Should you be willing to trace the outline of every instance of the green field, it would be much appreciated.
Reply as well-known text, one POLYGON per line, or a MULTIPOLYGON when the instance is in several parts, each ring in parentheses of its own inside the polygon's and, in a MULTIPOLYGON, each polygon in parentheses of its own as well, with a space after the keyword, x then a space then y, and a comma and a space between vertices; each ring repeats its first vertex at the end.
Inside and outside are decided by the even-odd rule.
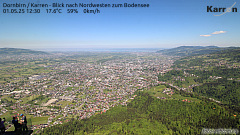
POLYGON ((9 112, 4 113, 6 114, 0 115, 1 118, 6 118, 6 121, 11 121, 12 120, 12 116, 16 114, 11 113, 13 112, 11 111, 7 111, 9 112))
POLYGON ((173 99, 180 100, 186 100, 187 99, 189 101, 200 102, 202 101, 196 98, 193 98, 189 96, 190 97, 179 95, 181 94, 173 94, 172 97, 173 99))
POLYGON ((199 100, 199 99, 188 96, 183 96, 179 94, 179 91, 175 90, 174 89, 175 93, 171 96, 167 95, 163 93, 162 93, 165 88, 168 88, 164 85, 161 85, 153 87, 147 91, 145 91, 151 95, 151 96, 158 97, 165 97, 166 99, 177 100, 185 100, 187 99, 188 101, 201 102, 201 100, 199 100))
POLYGON ((169 98, 169 96, 161 92, 167 87, 164 85, 158 85, 160 86, 153 87, 147 91, 151 96, 158 97, 164 97, 169 98))
POLYGON ((35 99, 39 97, 41 95, 33 95, 23 98, 22 99, 22 104, 26 104, 26 103, 35 99))
MULTIPOLYGON (((48 120, 48 117, 35 117, 31 115, 26 115, 27 121, 28 121, 28 125, 33 125, 46 124, 48 120)), ((9 129, 8 131, 13 131, 11 129, 13 128, 9 129)), ((14 131, 14 126, 13 129, 14 131)))
POLYGON ((14 103, 17 101, 13 98, 11 97, 8 96, 10 95, 4 95, 0 98, 3 100, 7 100, 9 102, 13 101, 11 102, 14 103))
POLYGON ((15 111, 10 111, 12 110, 9 111, 2 115, 0 115, 1 118, 6 118, 6 121, 11 121, 13 116, 19 114, 24 114, 24 111, 22 110, 16 110, 17 113, 12 113, 15 111))
POLYGON ((26 118, 30 118, 32 122, 32 126, 33 125, 46 124, 48 120, 48 117, 35 117, 31 116, 26 118))
POLYGON ((13 125, 6 131, 14 131, 15 129, 13 125))

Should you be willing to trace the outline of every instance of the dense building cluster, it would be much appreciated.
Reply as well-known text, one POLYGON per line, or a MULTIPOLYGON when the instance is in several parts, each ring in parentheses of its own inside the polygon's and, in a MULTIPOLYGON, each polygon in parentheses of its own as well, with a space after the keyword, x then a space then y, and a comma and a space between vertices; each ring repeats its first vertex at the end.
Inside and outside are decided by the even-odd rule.
MULTIPOLYGON (((22 109, 27 114, 35 115, 35 117, 48 116, 48 125, 61 124, 65 117, 72 115, 79 119, 87 118, 98 113, 104 113, 110 108, 120 104, 121 105, 126 105, 128 101, 135 97, 134 92, 137 90, 145 90, 158 84, 158 74, 168 71, 173 63, 173 59, 164 57, 159 54, 141 53, 133 53, 128 57, 124 56, 123 58, 112 59, 105 61, 100 59, 93 59, 90 57, 84 60, 77 58, 78 61, 65 60, 65 61, 53 63, 49 65, 43 62, 41 66, 49 70, 51 72, 34 74, 26 76, 21 76, 14 78, 8 83, 0 84, 0 93, 2 96, 7 95, 18 101, 14 103, 3 102, 1 105, 1 114, 8 112, 4 107, 10 105, 12 110, 22 109), (33 100, 24 101, 26 98, 30 100, 30 96, 33 100)), ((60 59, 63 57, 59 54, 53 57, 60 59)), ((39 60, 34 57, 34 61, 39 60)))

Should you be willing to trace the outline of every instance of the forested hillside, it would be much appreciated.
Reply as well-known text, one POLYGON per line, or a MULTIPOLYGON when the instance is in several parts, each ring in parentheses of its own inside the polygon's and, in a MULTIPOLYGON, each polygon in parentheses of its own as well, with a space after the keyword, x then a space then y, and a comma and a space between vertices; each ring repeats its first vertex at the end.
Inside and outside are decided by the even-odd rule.
POLYGON ((198 69, 202 70, 204 68, 209 70, 208 68, 214 67, 218 67, 225 66, 228 68, 233 67, 239 67, 240 57, 240 48, 230 49, 231 48, 224 50, 212 53, 208 53, 203 55, 193 56, 183 57, 180 59, 174 62, 174 66, 172 67, 191 69, 198 69))
POLYGON ((232 105, 240 106, 240 82, 232 81, 226 81, 222 80, 215 83, 206 83, 201 86, 195 87, 194 86, 193 91, 202 95, 209 97, 213 97, 213 98, 218 100, 224 103, 232 105))
POLYGON ((203 96, 217 100, 224 104, 231 105, 229 107, 236 106, 233 108, 240 107, 239 100, 240 102, 240 88, 239 90, 240 82, 239 84, 240 78, 240 49, 237 48, 233 49, 225 50, 209 54, 194 56, 185 57, 180 59, 175 62, 173 67, 174 69, 162 75, 159 75, 159 81, 167 82, 179 87, 183 87, 187 88, 191 87, 194 92, 203 96))
POLYGON ((207 47, 201 46, 182 46, 178 47, 170 49, 160 50, 156 52, 161 53, 165 55, 178 56, 189 56, 196 55, 207 54, 220 51, 223 50, 227 49, 225 48, 220 48, 216 46, 205 46, 207 47))
POLYGON ((73 120, 69 122, 62 125, 58 125, 45 129, 40 135, 66 134, 132 134, 201 134, 202 128, 239 128, 240 124, 239 115, 236 116, 215 103, 207 101, 195 102, 184 102, 180 100, 166 100, 158 99, 149 95, 148 93, 139 92, 137 97, 131 102, 126 106, 121 106, 115 107, 111 109, 105 113, 97 115, 87 119, 80 120, 73 120))
POLYGON ((48 54, 48 53, 40 51, 35 51, 27 49, 12 48, 0 48, 0 55, 21 55, 25 54, 23 55, 29 54, 27 55, 32 54, 48 54))

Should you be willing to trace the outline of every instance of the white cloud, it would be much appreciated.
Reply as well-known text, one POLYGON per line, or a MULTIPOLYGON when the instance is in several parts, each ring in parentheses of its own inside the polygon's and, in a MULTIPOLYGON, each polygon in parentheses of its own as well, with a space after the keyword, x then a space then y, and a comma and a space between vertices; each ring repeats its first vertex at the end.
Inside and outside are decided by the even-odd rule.
POLYGON ((201 35, 199 36, 206 37, 210 37, 212 35, 201 35))
POLYGON ((222 34, 227 32, 225 31, 216 31, 211 34, 222 34))
POLYGON ((213 35, 226 33, 228 31, 216 31, 212 33, 207 35, 201 35, 199 36, 205 37, 209 37, 213 35))

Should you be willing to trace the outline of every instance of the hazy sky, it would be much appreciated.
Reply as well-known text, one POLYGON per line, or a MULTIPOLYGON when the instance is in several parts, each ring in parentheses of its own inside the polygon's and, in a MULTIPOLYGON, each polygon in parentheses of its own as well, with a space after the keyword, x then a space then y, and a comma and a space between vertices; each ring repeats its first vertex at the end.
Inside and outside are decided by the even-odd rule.
POLYGON ((50 14, 46 13, 46 8, 41 8, 41 14, 31 14, 3 13, 3 9, 8 9, 3 7, 3 3, 13 4, 18 3, 29 3, 24 0, 0 0, 0 47, 8 47, 27 48, 31 49, 36 48, 122 48, 169 48, 184 45, 197 45, 236 46, 240 46, 240 1, 235 0, 61 0, 29 0, 33 3, 50 4, 55 2, 67 4, 74 3, 104 3, 109 4, 116 3, 146 3, 150 4, 150 8, 99 8, 100 14, 85 14, 81 11, 86 8, 78 8, 79 14, 66 14, 67 7, 63 8, 62 14, 50 14), (213 16, 223 13, 211 13, 207 12, 207 6, 220 7, 230 7, 236 2, 234 7, 238 8, 238 12, 234 13, 230 12, 220 16, 213 16))

